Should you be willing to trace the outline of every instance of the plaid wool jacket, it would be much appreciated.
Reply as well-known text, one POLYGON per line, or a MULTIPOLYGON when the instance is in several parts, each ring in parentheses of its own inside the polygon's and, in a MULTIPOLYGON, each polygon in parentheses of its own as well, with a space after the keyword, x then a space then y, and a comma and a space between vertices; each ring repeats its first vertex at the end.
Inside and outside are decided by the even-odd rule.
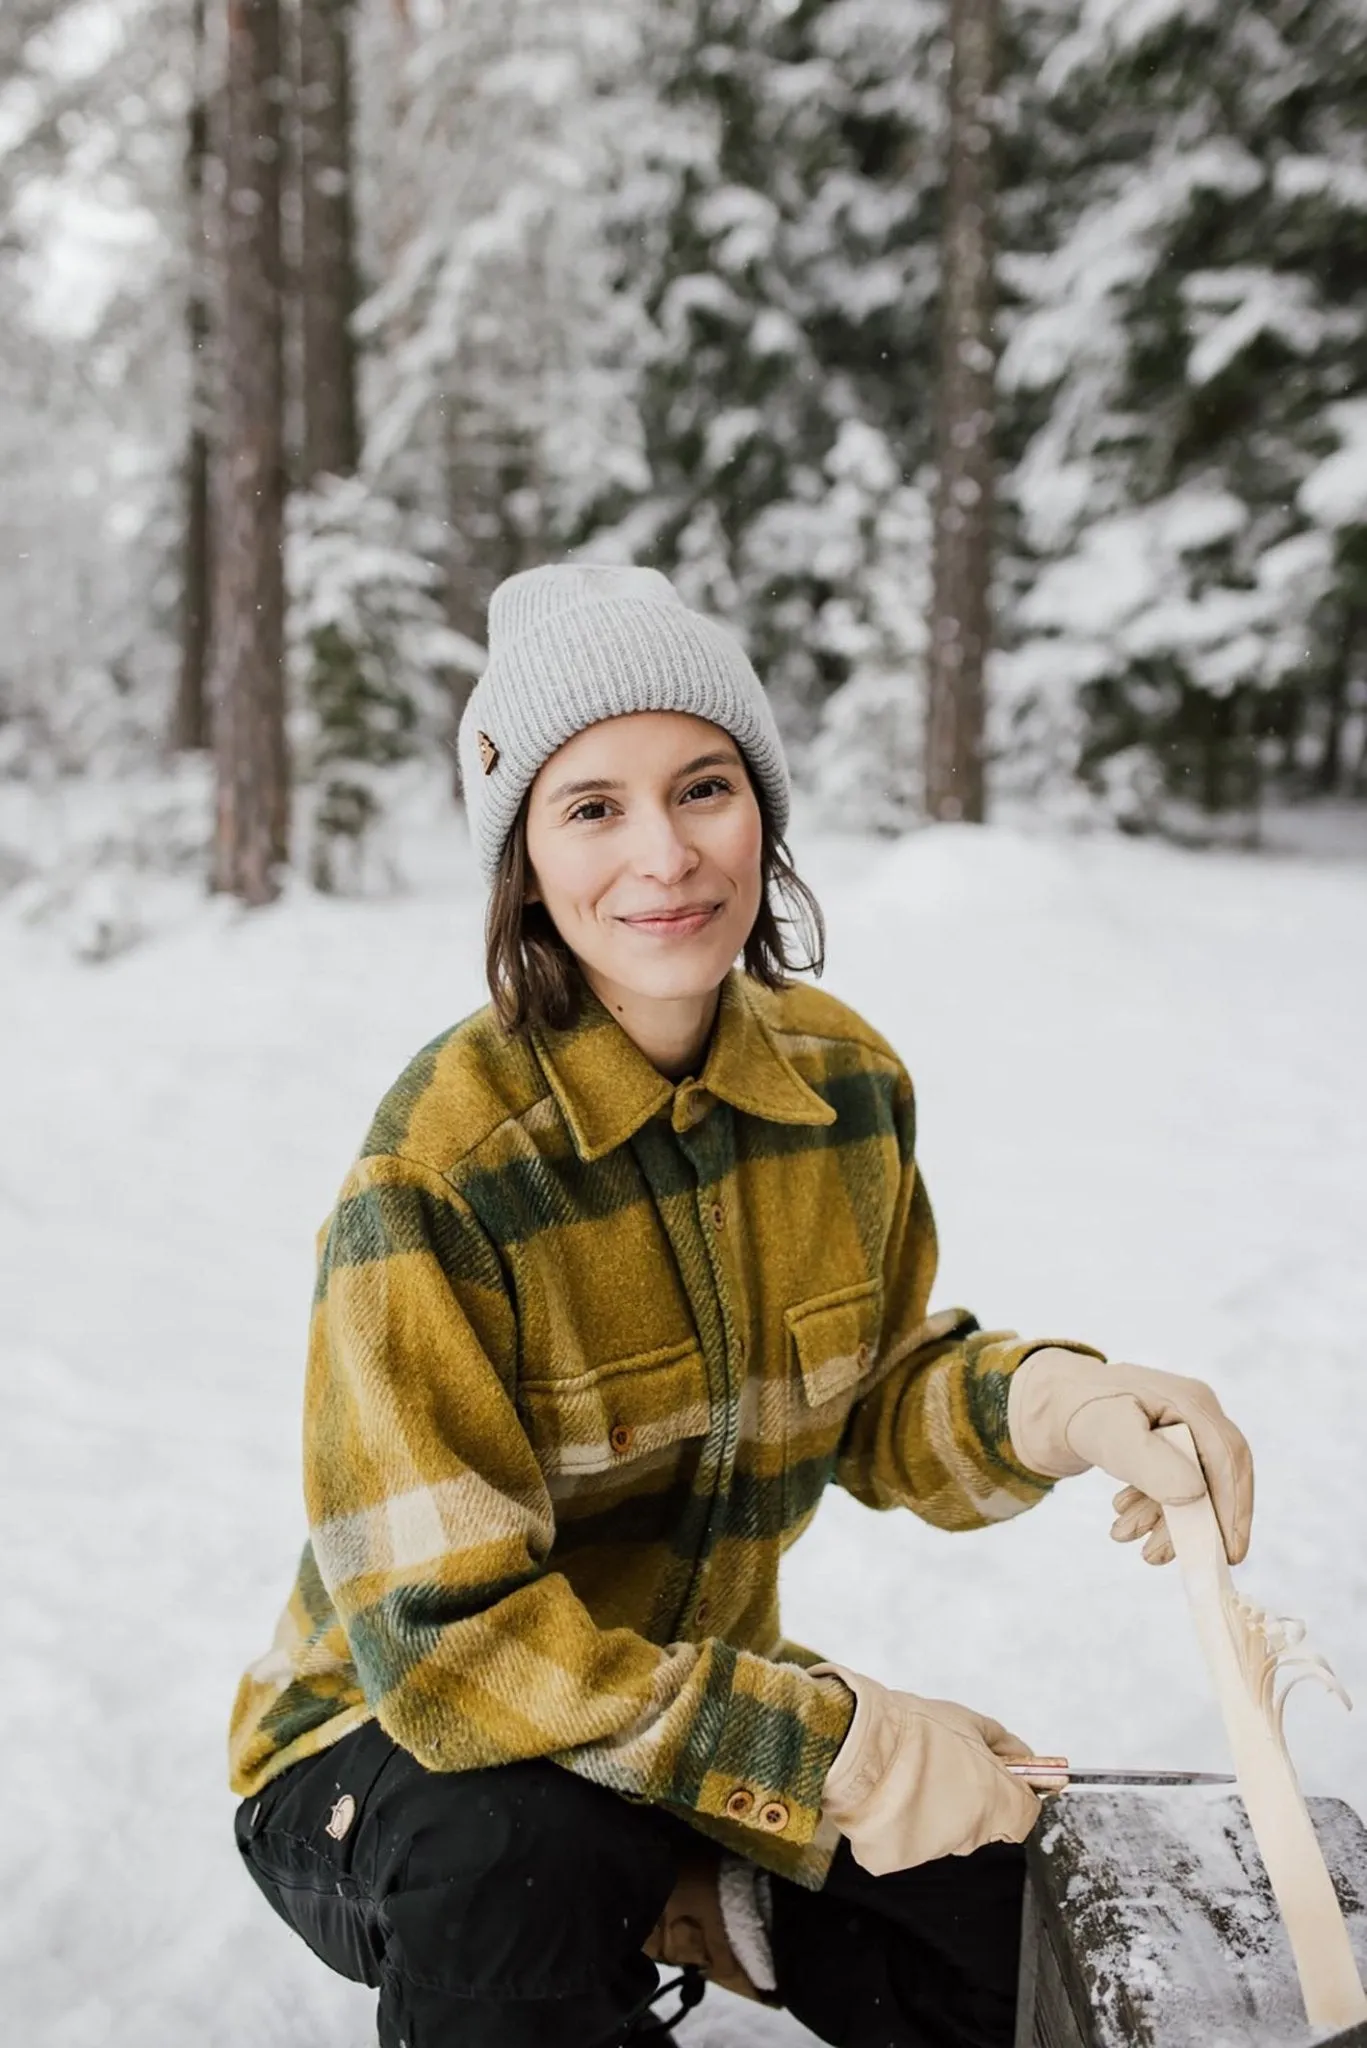
POLYGON ((231 1721, 231 1783, 244 1796, 372 1716, 429 1769, 458 1770, 544 1756, 630 1798, 662 1804, 754 1860, 816 1888, 837 1842, 820 1811, 823 1780, 848 1727, 853 1702, 839 1679, 809 1675, 818 1655, 783 1640, 777 1593, 779 1555, 805 1527, 832 1477, 874 1508, 904 1506, 948 1531, 975 1528, 1028 1510, 1051 1485, 1014 1458, 1006 1428, 1008 1377, 1035 1344, 981 1329, 963 1309, 927 1314, 937 1257, 932 1213, 915 1163, 913 1087, 893 1048, 854 1012, 809 985, 770 994, 736 969, 727 979, 701 1076, 666 1080, 592 995, 573 1028, 508 1039, 485 1008, 420 1052, 384 1101, 322 1233, 307 1373, 304 1450, 309 1539, 272 1650, 243 1676, 231 1721))

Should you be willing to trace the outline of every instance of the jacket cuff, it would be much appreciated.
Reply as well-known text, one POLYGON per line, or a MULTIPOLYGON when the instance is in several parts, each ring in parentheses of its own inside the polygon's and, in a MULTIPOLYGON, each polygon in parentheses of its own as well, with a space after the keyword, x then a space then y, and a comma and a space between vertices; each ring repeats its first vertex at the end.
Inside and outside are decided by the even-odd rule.
POLYGON ((705 1740, 705 1753, 689 1768, 687 1758, 681 1775, 692 1781, 669 1789, 665 1798, 742 1830, 794 1848, 810 1844, 820 1824, 822 1795, 827 1774, 843 1744, 855 1712, 852 1692, 836 1677, 813 1676, 797 1665, 778 1663, 716 1643, 713 1674, 694 1728, 705 1740))

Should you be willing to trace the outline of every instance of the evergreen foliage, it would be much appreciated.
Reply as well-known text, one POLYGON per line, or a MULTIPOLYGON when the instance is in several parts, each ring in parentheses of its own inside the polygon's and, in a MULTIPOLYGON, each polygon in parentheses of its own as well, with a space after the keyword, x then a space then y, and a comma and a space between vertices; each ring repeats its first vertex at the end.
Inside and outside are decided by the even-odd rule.
POLYGON ((1045 139, 1052 197, 1005 271, 1023 302, 1002 370, 1030 432, 1011 480, 1030 559, 1014 612, 1019 643, 998 667, 1005 692, 1034 714, 1055 776, 1078 773, 1136 822, 1163 815, 1175 797, 1208 812, 1253 805, 1268 784, 1290 794, 1364 789, 1367 683, 1360 576, 1367 363, 1367 18, 1353 0, 1269 0, 1227 9, 1189 2, 1137 10, 1092 3, 1046 56, 1027 134, 1045 139))
MULTIPOLYGON (((800 770, 836 817, 898 831, 918 815, 945 87, 944 0, 464 0, 355 0, 361 448, 358 478, 299 499, 291 514, 291 715, 317 837, 313 871, 340 887, 351 829, 371 815, 403 754, 445 750, 497 578, 568 548, 655 563, 740 632, 773 691, 800 770)), ((993 788, 1169 829, 1275 798, 1367 797, 1367 19, 1358 0, 1006 0, 999 130, 1002 368, 993 788)), ((0 774, 37 776, 156 761, 173 688, 180 465, 192 392, 186 359, 187 226, 181 173, 193 51, 186 12, 160 0, 13 0, 0 16, 0 774)))
POLYGON ((81 771, 93 758, 135 767, 155 752, 165 720, 172 679, 179 423, 189 393, 180 304, 180 174, 189 67, 189 27, 169 0, 6 0, 0 18, 0 518, 0 773, 47 777, 81 771))
POLYGON ((912 544, 922 538, 929 434, 937 142, 941 88, 935 56, 940 9, 878 0, 702 1, 664 11, 671 34, 654 43, 656 89, 667 116, 649 178, 622 198, 613 220, 620 291, 637 295, 651 326, 638 394, 647 480, 600 501, 595 538, 673 574, 689 598, 731 621, 748 644, 796 739, 811 733, 831 692, 856 677, 872 688, 900 675, 915 720, 914 673, 923 633, 923 575, 912 544))
POLYGON ((311 879, 320 890, 361 891, 383 856, 369 836, 383 813, 387 773, 422 749, 434 750, 449 739, 449 677, 478 667, 480 649, 447 627, 439 598, 440 572, 432 559, 415 552, 421 529, 392 502, 359 479, 324 478, 315 490, 291 500, 289 554, 291 650, 306 778, 313 798, 308 860, 311 879))

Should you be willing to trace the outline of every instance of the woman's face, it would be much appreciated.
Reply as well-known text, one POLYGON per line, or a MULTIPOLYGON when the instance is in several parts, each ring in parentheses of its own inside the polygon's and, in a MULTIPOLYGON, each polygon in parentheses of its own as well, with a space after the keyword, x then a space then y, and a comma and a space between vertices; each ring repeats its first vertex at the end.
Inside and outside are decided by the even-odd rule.
POLYGON ((638 998, 676 1000, 706 995, 720 984, 750 935, 761 901, 761 814, 743 758, 731 736, 709 722, 679 712, 640 712, 601 721, 576 734, 544 764, 531 788, 526 842, 534 883, 528 897, 540 901, 601 997, 619 988, 638 998))

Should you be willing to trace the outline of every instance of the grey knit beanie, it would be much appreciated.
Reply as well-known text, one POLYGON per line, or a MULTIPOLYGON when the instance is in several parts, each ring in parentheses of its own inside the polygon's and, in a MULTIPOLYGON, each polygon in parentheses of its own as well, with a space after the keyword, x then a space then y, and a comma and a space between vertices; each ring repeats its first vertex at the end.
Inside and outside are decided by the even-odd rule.
POLYGON ((460 771, 470 829, 484 878, 491 883, 520 802, 546 760, 575 733, 601 720, 642 710, 689 713, 723 728, 736 741, 762 790, 779 834, 787 828, 790 778, 767 694, 737 639, 719 624, 688 608, 665 576, 648 568, 569 563, 534 568, 508 577, 494 589, 488 609, 488 661, 462 715, 459 734, 460 771))

